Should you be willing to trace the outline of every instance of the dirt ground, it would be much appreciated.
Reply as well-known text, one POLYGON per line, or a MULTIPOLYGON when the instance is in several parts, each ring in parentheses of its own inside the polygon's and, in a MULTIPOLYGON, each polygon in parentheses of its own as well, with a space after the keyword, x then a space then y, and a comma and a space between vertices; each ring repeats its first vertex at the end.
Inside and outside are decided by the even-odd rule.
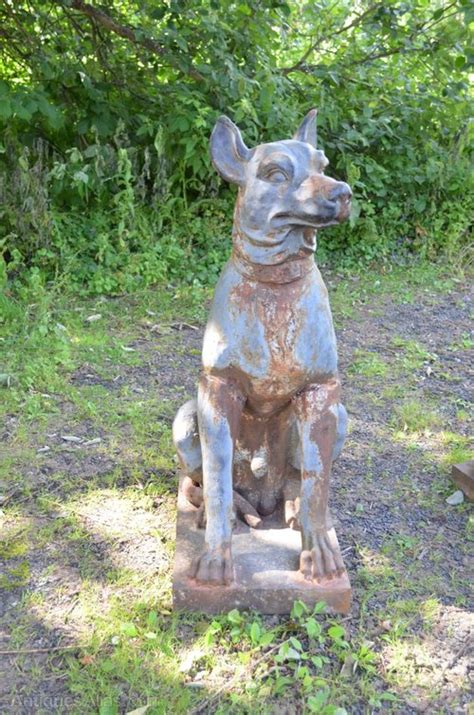
MULTIPOLYGON (((11 464, 11 480, 0 482, 0 508, 4 514, 0 568, 0 713, 108 712, 94 702, 93 688, 101 689, 101 677, 82 673, 92 667, 100 641, 114 644, 116 624, 110 615, 114 608, 122 614, 138 595, 146 603, 160 602, 160 614, 169 617, 175 512, 176 472, 169 435, 173 413, 183 401, 194 394, 199 368, 203 326, 188 323, 154 327, 155 315, 145 316, 121 338, 131 358, 126 362, 88 360, 84 352, 67 379, 68 391, 55 397, 55 414, 23 426, 18 415, 11 414, 0 430, 0 443, 11 464)), ((375 671, 365 675, 374 691, 389 686, 399 699, 372 706, 359 685, 352 704, 345 699, 347 712, 468 713, 470 653, 474 623, 470 602, 470 505, 449 505, 445 499, 456 490, 450 479, 450 464, 467 456, 472 425, 473 352, 472 347, 473 294, 459 282, 441 293, 436 287, 381 294, 364 301, 334 302, 344 400, 350 416, 350 435, 332 474, 332 511, 354 591, 353 609, 344 623, 348 639, 362 639, 376 655, 375 671)), ((132 685, 125 686, 113 713, 133 711, 132 685)), ((269 701, 268 712, 301 712, 302 705, 269 701)), ((173 637, 185 642, 193 625, 177 621, 173 637)), ((183 676, 180 687, 190 687, 199 696, 192 670, 183 676)), ((209 693, 216 684, 210 668, 204 678, 209 693)), ((176 701, 158 712, 182 712, 176 701)), ((338 287, 338 277, 329 275, 329 291, 338 287)), ((115 675, 118 691, 129 675, 115 675)), ((263 619, 270 626, 285 619, 263 619)), ((203 711, 215 713, 216 703, 203 711)), ((333 676, 342 665, 332 664, 333 676)))

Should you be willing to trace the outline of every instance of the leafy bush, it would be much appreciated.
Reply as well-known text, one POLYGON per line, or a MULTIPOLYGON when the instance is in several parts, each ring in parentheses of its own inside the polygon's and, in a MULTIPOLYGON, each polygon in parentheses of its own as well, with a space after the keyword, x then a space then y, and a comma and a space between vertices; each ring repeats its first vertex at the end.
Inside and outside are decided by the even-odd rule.
POLYGON ((106 8, 77 0, 4 3, 0 11, 5 59, 0 69, 0 216, 0 249, 10 278, 37 266, 49 280, 66 273, 76 289, 93 292, 118 292, 160 280, 212 283, 228 253, 232 194, 218 179, 208 157, 208 138, 218 114, 227 113, 241 126, 247 144, 291 136, 301 116, 312 106, 319 106, 320 140, 332 164, 332 175, 348 180, 355 192, 352 222, 321 235, 320 256, 351 264, 382 260, 391 261, 417 254, 432 259, 442 255, 458 259, 467 251, 469 222, 473 207, 469 144, 469 106, 467 72, 473 61, 465 42, 474 11, 470 0, 404 3, 398 0, 376 3, 323 2, 302 5, 294 2, 248 0, 240 3, 197 0, 157 5, 150 0, 109 3, 106 8))

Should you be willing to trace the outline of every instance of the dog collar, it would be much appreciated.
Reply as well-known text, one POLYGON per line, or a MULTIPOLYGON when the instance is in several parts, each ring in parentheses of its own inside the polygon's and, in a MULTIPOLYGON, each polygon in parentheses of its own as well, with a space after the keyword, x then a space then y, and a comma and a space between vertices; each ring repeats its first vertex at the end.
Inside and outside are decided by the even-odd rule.
POLYGON ((301 278, 315 268, 315 262, 312 254, 287 260, 282 263, 273 265, 252 263, 244 259, 239 253, 234 250, 231 256, 231 261, 240 274, 251 280, 256 282, 282 284, 290 283, 301 278))

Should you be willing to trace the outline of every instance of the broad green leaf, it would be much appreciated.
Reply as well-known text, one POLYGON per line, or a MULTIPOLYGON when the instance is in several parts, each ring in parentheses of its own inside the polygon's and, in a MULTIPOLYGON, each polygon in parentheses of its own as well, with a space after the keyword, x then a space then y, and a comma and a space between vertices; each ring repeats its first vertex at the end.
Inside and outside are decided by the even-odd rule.
POLYGON ((125 635, 129 637, 134 637, 138 635, 138 632, 135 625, 134 624, 130 622, 125 622, 127 623, 122 623, 120 627, 121 632, 125 635))
POLYGON ((0 97, 0 119, 7 119, 11 116, 12 112, 11 100, 7 97, 0 97))
POLYGON ((234 624, 238 624, 242 623, 243 619, 241 615, 237 609, 232 609, 227 615, 227 619, 230 623, 234 624))
POLYGON ((307 701, 307 705, 311 712, 317 713, 320 712, 323 706, 327 703, 328 695, 327 691, 319 690, 314 696, 310 696, 307 701))
POLYGON ((322 631, 321 625, 313 618, 309 618, 305 623, 305 627, 309 637, 314 638, 318 637, 322 631))
POLYGON ((308 612, 308 609, 305 603, 299 600, 298 600, 294 602, 291 612, 291 616, 293 619, 297 619, 301 618, 301 616, 308 612))
POLYGON ((253 622, 250 628, 250 635, 251 639, 254 644, 258 644, 261 632, 261 630, 260 626, 257 622, 253 622))
POLYGON ((344 638, 345 634, 345 630, 342 626, 338 625, 332 625, 328 630, 328 635, 334 640, 338 640, 344 638))

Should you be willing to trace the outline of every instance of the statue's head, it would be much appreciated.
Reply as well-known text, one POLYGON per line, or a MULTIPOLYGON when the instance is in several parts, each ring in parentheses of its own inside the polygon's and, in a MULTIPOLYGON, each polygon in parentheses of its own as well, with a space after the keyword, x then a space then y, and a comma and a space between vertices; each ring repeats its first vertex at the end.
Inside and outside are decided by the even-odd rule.
POLYGON ((238 127, 228 118, 223 116, 218 119, 211 136, 210 147, 213 164, 223 179, 239 186, 236 216, 237 227, 244 235, 255 236, 276 237, 296 229, 317 229, 340 223, 349 217, 352 191, 346 183, 332 179, 324 173, 328 163, 326 156, 316 145, 316 110, 312 109, 307 115, 292 139, 267 143, 248 149, 244 143, 238 127))

